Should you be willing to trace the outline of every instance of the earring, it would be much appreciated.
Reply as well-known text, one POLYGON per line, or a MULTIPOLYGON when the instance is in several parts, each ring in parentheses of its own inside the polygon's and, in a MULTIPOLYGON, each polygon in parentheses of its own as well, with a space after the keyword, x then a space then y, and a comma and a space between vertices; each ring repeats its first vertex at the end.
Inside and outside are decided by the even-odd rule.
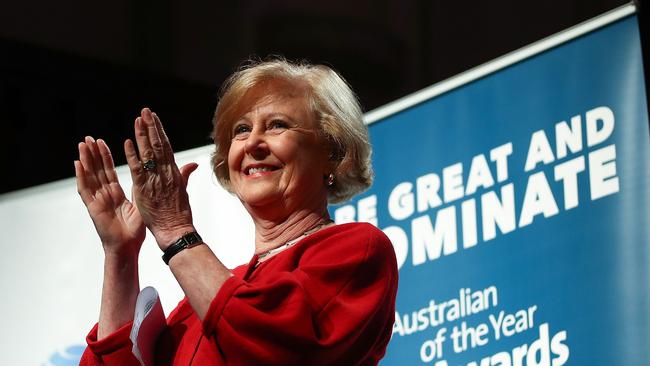
POLYGON ((334 175, 335 174, 331 173, 327 176, 327 186, 333 186, 334 182, 334 175))

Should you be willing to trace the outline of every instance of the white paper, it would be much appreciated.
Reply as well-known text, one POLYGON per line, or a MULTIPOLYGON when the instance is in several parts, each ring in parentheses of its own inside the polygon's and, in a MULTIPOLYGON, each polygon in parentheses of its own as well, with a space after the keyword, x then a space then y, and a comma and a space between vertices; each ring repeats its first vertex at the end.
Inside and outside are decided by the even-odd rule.
POLYGON ((133 344, 132 352, 143 366, 153 366, 154 360, 154 354, 153 354, 158 336, 166 326, 166 322, 160 299, 158 293, 155 288, 149 286, 143 289, 139 294, 137 298, 133 326, 131 331, 130 338, 133 344))

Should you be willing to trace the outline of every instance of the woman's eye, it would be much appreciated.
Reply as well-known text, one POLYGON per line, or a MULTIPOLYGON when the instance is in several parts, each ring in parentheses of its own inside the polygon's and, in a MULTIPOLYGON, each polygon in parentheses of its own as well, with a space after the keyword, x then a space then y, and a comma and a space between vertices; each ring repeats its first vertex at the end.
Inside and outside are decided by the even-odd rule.
POLYGON ((250 132, 251 130, 250 126, 242 124, 235 126, 235 128, 233 130, 233 136, 235 137, 240 136, 243 134, 250 132))
POLYGON ((269 127, 271 129, 284 129, 288 128, 288 124, 284 121, 280 120, 274 120, 270 122, 269 127))

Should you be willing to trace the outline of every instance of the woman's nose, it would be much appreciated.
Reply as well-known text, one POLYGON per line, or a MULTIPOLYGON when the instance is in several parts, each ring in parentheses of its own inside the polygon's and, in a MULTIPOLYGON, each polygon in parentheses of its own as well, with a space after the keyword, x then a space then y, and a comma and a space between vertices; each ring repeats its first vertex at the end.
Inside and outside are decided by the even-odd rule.
POLYGON ((268 153, 268 146, 265 137, 264 131, 262 131, 258 128, 254 128, 250 133, 246 140, 245 147, 245 152, 256 158, 261 157, 265 157, 268 153))

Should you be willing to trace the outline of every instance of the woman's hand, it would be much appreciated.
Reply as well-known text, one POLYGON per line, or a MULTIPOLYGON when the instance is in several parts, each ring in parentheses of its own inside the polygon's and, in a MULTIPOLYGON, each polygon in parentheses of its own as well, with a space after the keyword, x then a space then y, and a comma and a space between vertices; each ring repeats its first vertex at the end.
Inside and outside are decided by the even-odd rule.
POLYGON ((145 227, 137 208, 126 198, 123 190, 119 183, 110 151, 105 142, 101 139, 96 141, 91 137, 86 137, 84 142, 78 145, 80 161, 74 161, 77 184, 77 188, 82 200, 86 206, 102 242, 104 250, 107 254, 129 255, 137 257, 145 235, 145 227))
POLYGON ((133 198, 145 224, 155 237, 159 247, 163 250, 187 232, 194 231, 191 209, 189 203, 186 187, 189 176, 199 165, 192 163, 188 164, 179 169, 175 162, 171 146, 158 117, 147 108, 143 108, 140 116, 135 121, 135 131, 137 150, 131 140, 127 140, 124 147, 133 182, 133 198))

